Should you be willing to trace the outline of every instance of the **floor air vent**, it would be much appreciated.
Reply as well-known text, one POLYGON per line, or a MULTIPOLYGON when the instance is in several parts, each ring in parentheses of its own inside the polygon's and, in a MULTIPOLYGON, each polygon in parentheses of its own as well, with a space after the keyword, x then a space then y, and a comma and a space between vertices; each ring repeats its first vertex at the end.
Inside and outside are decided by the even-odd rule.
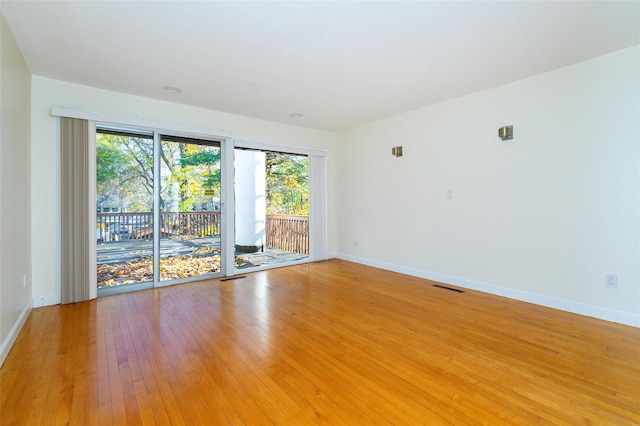
POLYGON ((455 292, 460 293, 464 293, 464 290, 457 289, 441 285, 437 284, 434 284, 433 286, 438 288, 455 292))

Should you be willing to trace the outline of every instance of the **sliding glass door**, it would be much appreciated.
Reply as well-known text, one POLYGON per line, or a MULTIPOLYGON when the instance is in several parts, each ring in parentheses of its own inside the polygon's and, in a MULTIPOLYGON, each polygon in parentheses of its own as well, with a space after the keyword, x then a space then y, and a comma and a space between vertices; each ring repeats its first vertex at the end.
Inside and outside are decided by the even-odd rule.
POLYGON ((162 285, 221 275, 223 271, 221 211, 222 193, 221 141, 197 139, 136 130, 125 130, 104 125, 97 127, 96 144, 96 204, 97 278, 98 294, 102 295, 142 289, 162 285))
POLYGON ((153 286, 154 278, 153 223, 154 203, 153 199, 154 147, 153 135, 149 134, 99 129, 96 136, 96 231, 97 253, 97 285, 99 291, 126 286, 136 288, 153 286))
POLYGON ((207 141, 162 135, 160 145, 160 248, 159 277, 161 281, 185 279, 203 275, 218 274, 221 270, 221 228, 220 224, 221 190, 221 148, 219 142, 207 141))
POLYGON ((98 295, 102 295, 240 273, 262 268, 287 265, 324 258, 324 156, 286 152, 242 145, 234 148, 231 141, 191 137, 141 129, 126 129, 98 123, 96 139, 96 207, 97 277, 98 295))
POLYGON ((236 148, 234 165, 235 173, 235 271, 295 263, 308 259, 310 238, 309 227, 309 163, 307 155, 276 152, 257 149, 236 148))

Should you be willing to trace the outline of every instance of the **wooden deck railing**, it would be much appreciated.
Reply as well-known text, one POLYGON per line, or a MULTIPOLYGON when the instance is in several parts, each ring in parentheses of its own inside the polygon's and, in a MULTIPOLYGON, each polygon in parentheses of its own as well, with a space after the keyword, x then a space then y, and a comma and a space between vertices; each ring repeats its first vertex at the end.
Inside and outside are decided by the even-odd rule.
POLYGON ((267 215, 266 220, 266 247, 272 248, 300 254, 309 254, 309 221, 308 216, 274 215, 267 215))
MULTIPOLYGON (((97 213, 96 220, 96 237, 99 242, 107 242, 131 239, 151 239, 153 234, 153 212, 136 212, 134 213, 97 213)), ((220 235, 220 212, 198 211, 196 212, 160 212, 161 227, 161 233, 163 237, 177 235, 193 238, 220 235)))
POLYGON ((161 213, 161 229, 172 235, 179 235, 194 238, 209 236, 215 236, 220 235, 220 212, 195 211, 193 212, 161 213))
MULTIPOLYGON (((134 239, 151 239, 153 235, 153 212, 135 212, 133 213, 97 213, 96 219, 97 223, 96 236, 98 242, 107 242, 134 239)), ((266 215, 265 243, 267 247, 301 254, 309 254, 309 221, 308 216, 274 215, 266 215)), ((160 216, 162 237, 181 236, 193 238, 220 235, 220 211, 197 211, 195 212, 162 212, 160 216)))

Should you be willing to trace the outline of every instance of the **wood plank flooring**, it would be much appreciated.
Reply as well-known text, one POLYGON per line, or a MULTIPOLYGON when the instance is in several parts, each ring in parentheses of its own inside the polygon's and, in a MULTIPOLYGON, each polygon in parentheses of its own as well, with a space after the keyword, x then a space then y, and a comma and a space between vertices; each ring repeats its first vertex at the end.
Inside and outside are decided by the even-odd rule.
POLYGON ((323 424, 474 425, 479 424, 640 425, 640 329, 624 326, 471 291, 457 293, 433 287, 432 282, 338 260, 248 274, 246 278, 221 282, 215 280, 102 298, 91 302, 34 309, 0 371, 0 424, 5 425, 109 424, 136 425, 258 425, 267 424, 290 425, 323 424))

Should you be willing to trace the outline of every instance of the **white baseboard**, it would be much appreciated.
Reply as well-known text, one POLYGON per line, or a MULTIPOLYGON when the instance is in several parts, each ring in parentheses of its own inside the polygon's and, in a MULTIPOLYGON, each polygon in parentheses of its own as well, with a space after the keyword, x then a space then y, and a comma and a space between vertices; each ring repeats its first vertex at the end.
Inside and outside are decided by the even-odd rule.
POLYGON ((6 337, 0 346, 0 367, 2 366, 20 332, 26 321, 33 306, 30 300, 24 308, 6 337))
POLYGON ((38 307, 48 306, 55 305, 60 303, 56 294, 49 294, 45 295, 37 295, 33 297, 33 307, 37 308, 38 307))
POLYGON ((418 269, 341 253, 336 253, 336 258, 408 275, 431 280, 464 288, 483 292, 512 299, 531 303, 560 310, 600 319, 608 321, 636 327, 640 327, 640 315, 601 307, 531 292, 504 287, 488 283, 475 281, 453 276, 418 269))

